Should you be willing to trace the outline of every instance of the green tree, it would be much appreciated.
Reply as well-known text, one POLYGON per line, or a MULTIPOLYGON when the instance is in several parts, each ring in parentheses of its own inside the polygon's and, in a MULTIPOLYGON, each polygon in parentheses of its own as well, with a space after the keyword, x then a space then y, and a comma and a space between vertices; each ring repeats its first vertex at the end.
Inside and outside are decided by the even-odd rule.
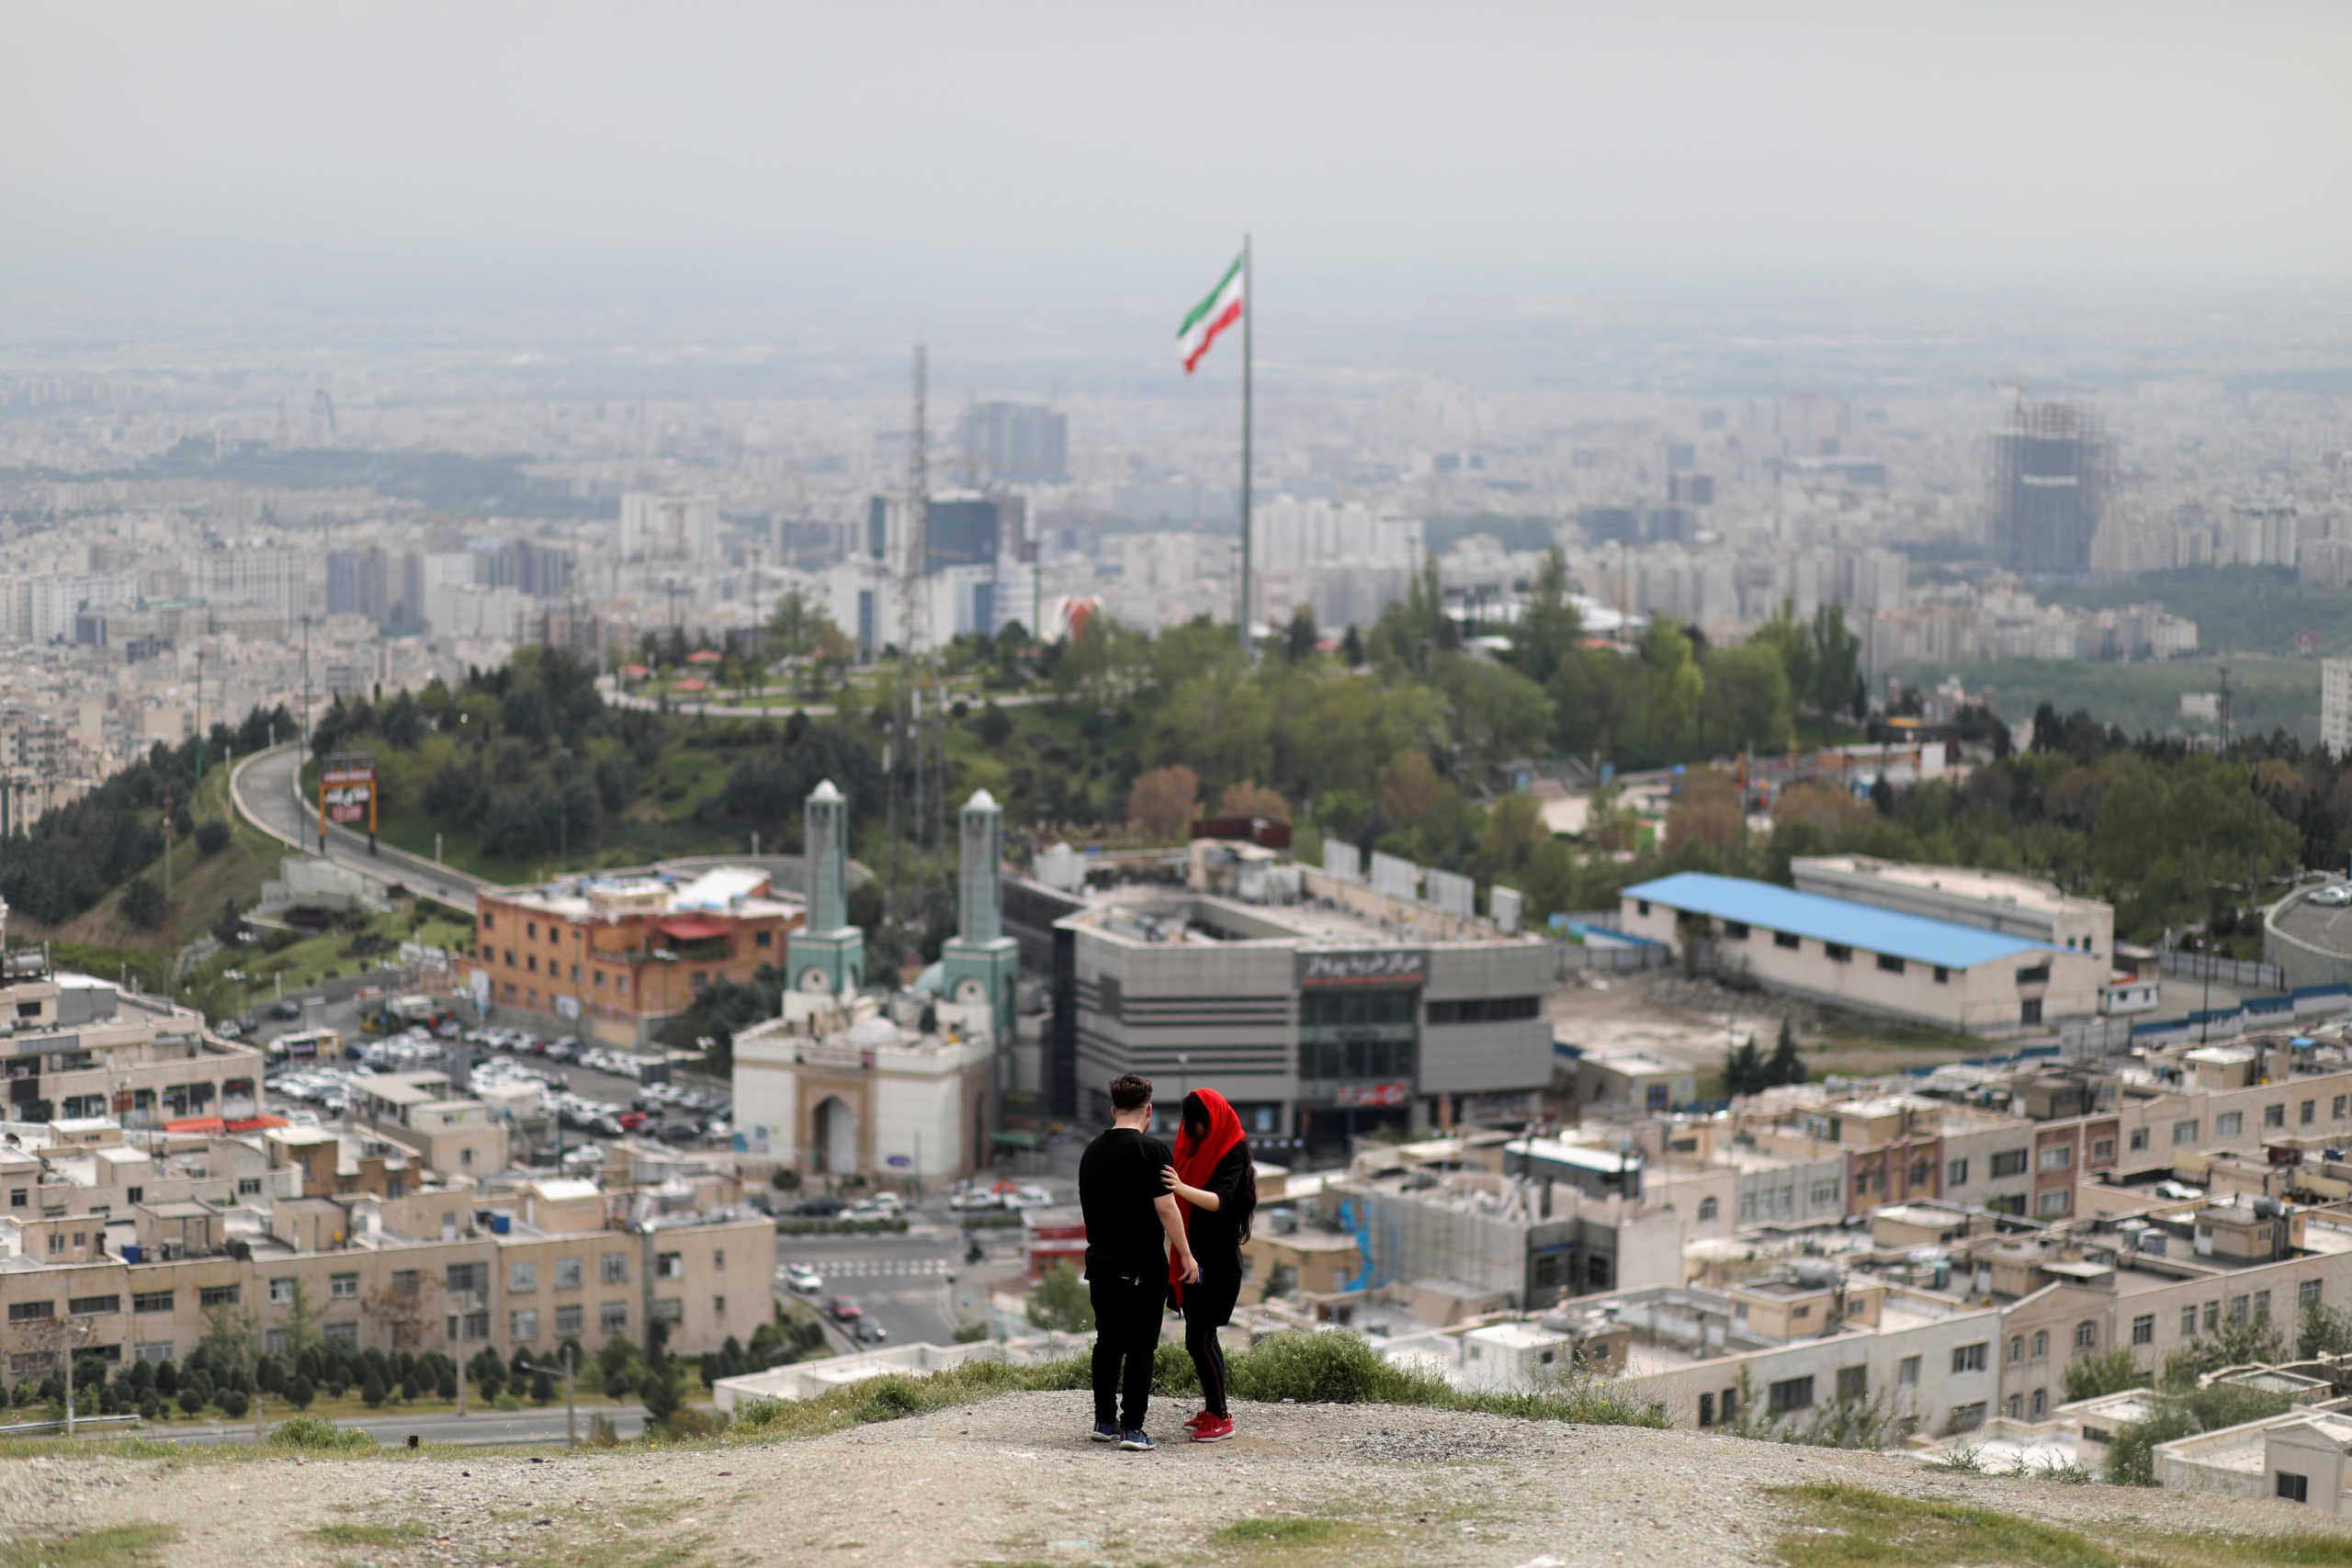
POLYGON ((1788 690, 1796 703, 1814 706, 1818 690, 1815 678, 1815 647, 1812 628, 1796 617, 1792 600, 1785 599, 1751 639, 1770 649, 1781 664, 1788 690))
POLYGON ((1583 635, 1581 617, 1570 596, 1567 569, 1563 551, 1555 545, 1547 551, 1530 589, 1529 596, 1512 637, 1512 661, 1520 672, 1540 686, 1546 686, 1580 644, 1583 635))
POLYGON ((1317 650, 1319 637, 1312 606, 1302 603, 1296 605, 1284 635, 1284 656, 1291 664, 1299 664, 1312 659, 1317 650))
POLYGON ((2128 1346, 2116 1346, 2108 1351, 2076 1356, 2063 1368, 2062 1382, 2065 1402, 2087 1399, 2140 1386, 2147 1380, 2128 1346))
POLYGON ((1673 758, 1680 745, 1693 738, 1692 728, 1705 688, 1705 679, 1682 625, 1668 615, 1654 618, 1642 641, 1641 655, 1653 733, 1649 739, 1655 755, 1661 759, 1673 758))
POLYGON ((1818 607, 1812 626, 1813 706, 1826 719, 1849 708, 1859 679, 1860 638, 1846 626, 1842 607, 1833 604, 1818 607))
POLYGON ((167 913, 163 891, 159 884, 143 873, 132 877, 123 889, 119 906, 123 918, 142 930, 155 930, 163 924, 167 913))
POLYGON ((1801 1084, 1807 1081, 1808 1074, 1799 1052, 1792 1022, 1783 1018, 1775 1048, 1765 1065, 1766 1085, 1801 1084))
POLYGON ((306 1410, 315 1399, 316 1391, 311 1381, 298 1372, 283 1390, 284 1396, 298 1411, 306 1410))
POLYGON ((1085 1281, 1075 1266, 1060 1261, 1044 1271, 1024 1309, 1030 1324, 1040 1328, 1071 1334, 1091 1333, 1095 1326, 1095 1316, 1085 1281))

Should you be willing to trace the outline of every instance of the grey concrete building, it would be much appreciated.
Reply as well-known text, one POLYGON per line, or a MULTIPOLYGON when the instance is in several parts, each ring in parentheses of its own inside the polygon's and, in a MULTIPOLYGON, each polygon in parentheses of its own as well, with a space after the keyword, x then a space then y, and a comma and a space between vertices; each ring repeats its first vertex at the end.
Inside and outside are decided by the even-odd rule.
POLYGON ((1108 1120, 1107 1082, 1129 1070, 1153 1077, 1169 1114, 1190 1087, 1216 1087, 1234 1103, 1253 1136, 1328 1149, 1384 1126, 1418 1131, 1470 1122, 1526 1121, 1553 1070, 1552 1031, 1542 1011, 1555 964, 1548 944, 1533 937, 1466 933, 1464 925, 1377 916, 1323 888, 1320 874, 1303 869, 1298 896, 1285 903, 1251 903, 1205 891, 1130 888, 1056 922, 1072 939, 1071 1072, 1080 1121, 1108 1120))

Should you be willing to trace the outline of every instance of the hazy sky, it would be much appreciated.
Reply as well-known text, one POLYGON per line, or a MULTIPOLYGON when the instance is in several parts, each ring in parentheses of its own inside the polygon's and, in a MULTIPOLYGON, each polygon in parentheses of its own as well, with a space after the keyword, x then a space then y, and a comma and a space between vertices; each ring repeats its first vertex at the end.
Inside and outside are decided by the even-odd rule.
POLYGON ((951 321, 995 308, 1049 310, 1056 291, 1176 318, 1252 227, 1267 278, 1376 299, 1545 271, 1736 276, 1744 272, 2287 273, 2336 278, 2352 254, 2352 3, 2301 4, 657 4, 0 0, 0 209, 10 216, 0 288, 186 293, 379 278, 428 300, 440 289, 597 295, 754 282, 804 300, 951 321))

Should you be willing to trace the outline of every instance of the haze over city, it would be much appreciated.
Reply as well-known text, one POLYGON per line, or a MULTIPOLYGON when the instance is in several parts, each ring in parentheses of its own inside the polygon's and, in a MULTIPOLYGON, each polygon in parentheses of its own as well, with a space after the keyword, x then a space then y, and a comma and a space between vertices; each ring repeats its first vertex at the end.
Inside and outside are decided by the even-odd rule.
POLYGON ((1169 1562, 1929 1561, 2303 1561, 2223 1547, 2352 1500, 2352 9, 2339 4, 625 5, 13 3, 0 24, 0 1557, 143 1568, 380 1551, 386 1562, 800 1561, 810 1549, 933 1568, 946 1520, 1010 1561, 1132 1560, 1085 1464, 1160 1465, 1150 1550, 1169 1562), (145 1443, 408 1450, 403 1465, 273 1470, 228 1504, 145 1443), (1916 1473, 1895 1455, 2075 1535, 1860 1490, 1916 1473), (2073 1508, 2045 1506, 2037 1478, 2188 1491, 2073 1508), (624 1461, 494 1450, 630 1445, 624 1461))

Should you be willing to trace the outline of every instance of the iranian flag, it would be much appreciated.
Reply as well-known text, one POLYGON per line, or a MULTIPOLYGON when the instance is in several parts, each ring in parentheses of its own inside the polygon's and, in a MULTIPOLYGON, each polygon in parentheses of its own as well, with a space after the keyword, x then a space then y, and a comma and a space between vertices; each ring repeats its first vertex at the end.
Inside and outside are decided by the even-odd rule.
POLYGON ((1190 311, 1179 331, 1178 346, 1185 372, 1190 375, 1221 333, 1241 318, 1245 306, 1245 259, 1238 256, 1216 287, 1190 311))

